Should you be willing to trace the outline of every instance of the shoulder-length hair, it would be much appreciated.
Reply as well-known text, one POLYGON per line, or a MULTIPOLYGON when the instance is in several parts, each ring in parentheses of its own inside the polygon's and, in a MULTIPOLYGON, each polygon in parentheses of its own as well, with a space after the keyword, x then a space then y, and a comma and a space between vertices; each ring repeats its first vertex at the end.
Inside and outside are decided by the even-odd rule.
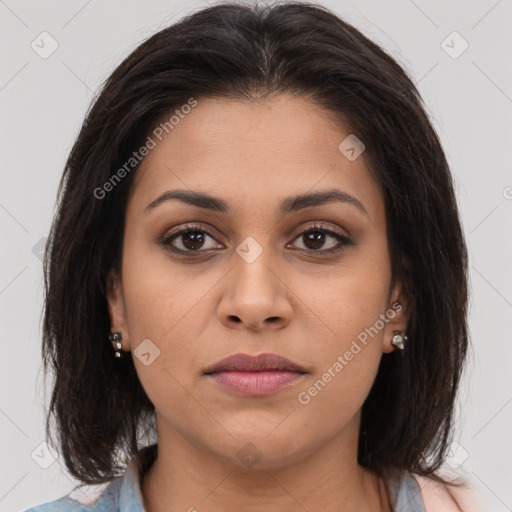
POLYGON ((384 193, 392 276, 401 281, 410 305, 407 349, 383 355, 376 380, 363 406, 358 449, 358 463, 382 475, 395 469, 435 478, 451 439, 455 399, 468 346, 467 309, 467 254, 450 171, 443 149, 412 79, 393 58, 355 28, 321 5, 293 1, 272 6, 222 3, 194 12, 145 40, 112 73, 91 106, 70 153, 57 191, 58 207, 53 220, 44 256, 44 284, 45 298, 42 353, 46 375, 51 365, 55 378, 46 423, 46 436, 54 446, 50 421, 53 415, 60 449, 70 474, 88 484, 108 481, 125 469, 124 463, 139 452, 141 427, 154 425, 154 407, 139 382, 130 352, 118 360, 108 339, 110 327, 106 296, 108 272, 119 269, 127 198, 140 163, 129 160, 148 140, 158 123, 184 105, 206 98, 260 100, 283 92, 303 97, 331 114, 365 144, 365 159, 384 193))

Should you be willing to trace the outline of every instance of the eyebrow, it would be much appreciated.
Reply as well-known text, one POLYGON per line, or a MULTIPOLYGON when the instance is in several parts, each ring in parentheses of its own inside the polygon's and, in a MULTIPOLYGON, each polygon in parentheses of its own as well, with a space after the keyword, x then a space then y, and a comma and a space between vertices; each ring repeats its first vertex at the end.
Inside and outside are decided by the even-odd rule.
MULTIPOLYGON (((295 196, 289 196, 282 201, 279 208, 279 213, 283 216, 289 213, 298 211, 307 208, 320 206, 328 203, 337 202, 346 203, 354 206, 368 217, 368 213, 360 201, 346 192, 336 189, 332 189, 324 191, 311 193, 306 193, 295 196)), ((232 213, 227 203, 223 200, 203 192, 186 190, 168 190, 162 194, 145 207, 144 214, 146 214, 161 204, 171 200, 179 200, 187 204, 200 208, 229 215, 232 213)))

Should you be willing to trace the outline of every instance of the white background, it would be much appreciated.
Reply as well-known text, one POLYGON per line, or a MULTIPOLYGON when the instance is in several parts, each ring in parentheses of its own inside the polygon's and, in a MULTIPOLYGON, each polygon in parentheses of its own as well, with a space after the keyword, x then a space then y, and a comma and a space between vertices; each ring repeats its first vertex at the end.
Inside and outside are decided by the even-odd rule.
MULTIPOLYGON (((42 306, 42 265, 37 253, 38 242, 48 234, 59 180, 67 156, 94 93, 121 60, 146 37, 207 3, 164 0, 137 2, 87 0, 49 1, 0 0, 1 75, 0 80, 2 170, 0 194, 0 219, 2 234, 0 277, 0 303, 2 334, 0 425, 0 512, 18 510, 61 497, 77 483, 64 472, 59 460, 44 470, 30 456, 44 440, 40 321, 42 306), (56 51, 44 60, 30 45, 45 30, 59 43, 56 51)), ((380 44, 410 72, 424 98, 451 165, 470 253, 471 285, 470 327, 474 347, 460 398, 459 448, 454 457, 463 462, 461 468, 477 485, 490 511, 512 510, 512 341, 510 325, 512 317, 512 221, 512 0, 451 1, 399 0, 384 2, 375 0, 345 1, 321 2, 380 44), (441 43, 455 30, 470 44, 467 50, 455 59, 449 56, 441 43)), ((464 42, 452 36, 446 41, 456 53, 464 42)))

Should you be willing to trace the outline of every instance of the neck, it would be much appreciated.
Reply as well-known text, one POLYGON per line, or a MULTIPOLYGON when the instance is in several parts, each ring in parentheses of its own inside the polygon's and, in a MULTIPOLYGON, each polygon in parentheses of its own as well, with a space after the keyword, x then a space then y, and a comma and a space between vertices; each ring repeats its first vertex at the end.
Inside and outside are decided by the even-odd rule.
POLYGON ((213 510, 220 512, 226 512, 237 509, 252 512, 294 512, 301 508, 310 512, 338 512, 342 510, 360 510, 380 512, 392 512, 385 485, 375 474, 357 464, 357 436, 337 436, 329 442, 307 454, 284 463, 267 466, 260 461, 249 467, 191 442, 172 429, 158 428, 158 455, 155 461, 144 475, 141 488, 146 512, 165 512, 213 510))

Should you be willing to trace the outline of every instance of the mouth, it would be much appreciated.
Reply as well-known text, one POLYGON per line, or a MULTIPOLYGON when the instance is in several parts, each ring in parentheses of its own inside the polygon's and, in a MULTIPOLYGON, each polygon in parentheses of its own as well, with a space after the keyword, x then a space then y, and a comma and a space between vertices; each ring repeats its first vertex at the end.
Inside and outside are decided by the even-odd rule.
POLYGON ((237 395, 244 396, 260 397, 275 393, 298 382, 307 372, 302 366, 276 354, 265 353, 255 356, 244 354, 236 354, 224 359, 205 370, 204 375, 224 390, 237 395))

